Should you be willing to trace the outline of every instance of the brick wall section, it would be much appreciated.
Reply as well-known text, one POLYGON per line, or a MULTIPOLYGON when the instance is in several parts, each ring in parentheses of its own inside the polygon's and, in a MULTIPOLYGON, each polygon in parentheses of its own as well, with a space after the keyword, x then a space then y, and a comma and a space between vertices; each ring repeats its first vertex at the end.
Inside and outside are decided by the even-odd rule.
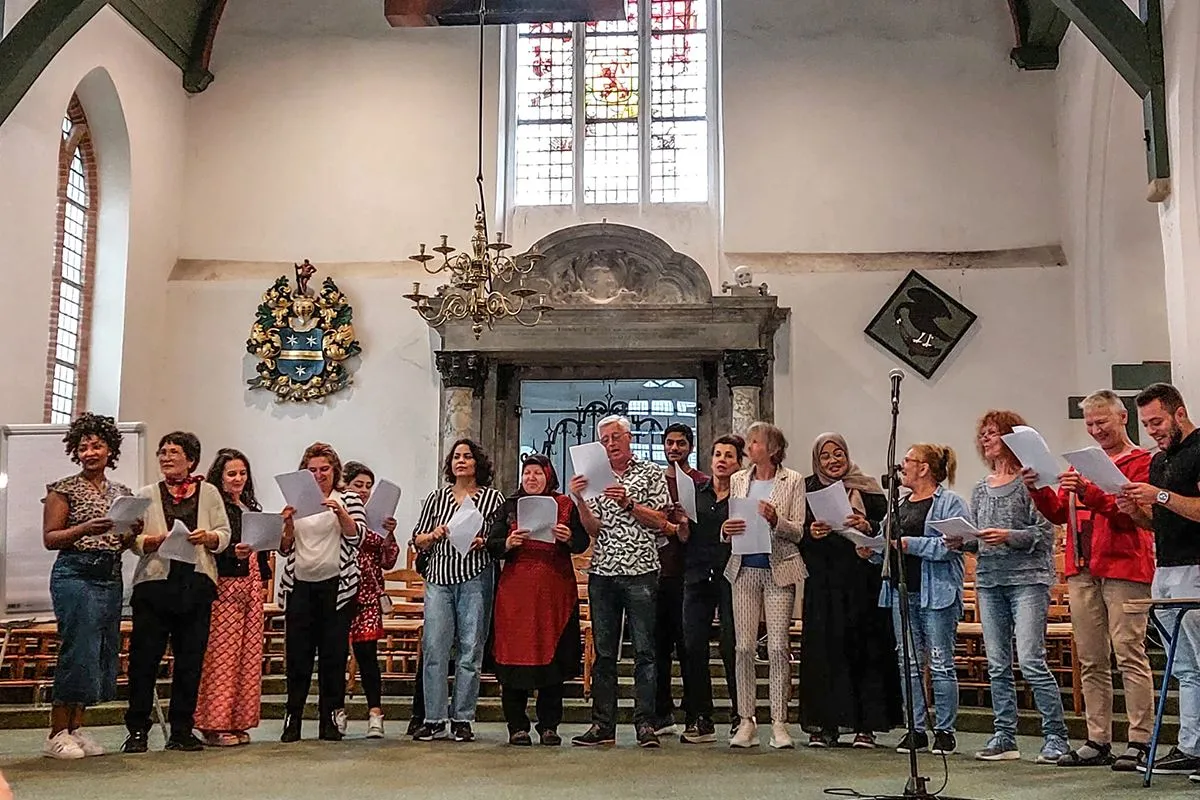
POLYGON ((77 415, 86 409, 86 394, 89 358, 96 255, 95 251, 99 200, 97 164, 85 114, 77 97, 73 96, 66 115, 76 127, 69 140, 63 140, 60 150, 58 176, 58 195, 50 309, 48 329, 48 344, 46 365, 47 381, 44 395, 43 416, 45 423, 51 420, 54 370, 56 363, 56 342, 57 338, 68 183, 71 163, 75 149, 79 149, 87 182, 89 202, 86 217, 85 251, 83 261, 83 291, 77 354, 76 391, 72 412, 77 415))

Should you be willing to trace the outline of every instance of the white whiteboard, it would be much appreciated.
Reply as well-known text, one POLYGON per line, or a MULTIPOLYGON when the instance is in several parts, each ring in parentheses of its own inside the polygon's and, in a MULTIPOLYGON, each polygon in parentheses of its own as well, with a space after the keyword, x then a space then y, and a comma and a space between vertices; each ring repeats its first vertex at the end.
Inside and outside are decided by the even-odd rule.
MULTIPOLYGON (((44 424, 0 426, 0 553, 4 554, 0 574, 0 595, 7 613, 35 613, 52 612, 48 576, 58 552, 44 549, 42 537, 43 502, 47 484, 76 473, 80 469, 65 453, 64 437, 69 426, 44 424)), ((136 491, 145 484, 146 430, 144 423, 121 423, 117 426, 124 436, 118 466, 109 473, 110 478, 136 491)), ((124 558, 125 596, 126 602, 131 592, 131 576, 137 560, 127 553, 124 558)))

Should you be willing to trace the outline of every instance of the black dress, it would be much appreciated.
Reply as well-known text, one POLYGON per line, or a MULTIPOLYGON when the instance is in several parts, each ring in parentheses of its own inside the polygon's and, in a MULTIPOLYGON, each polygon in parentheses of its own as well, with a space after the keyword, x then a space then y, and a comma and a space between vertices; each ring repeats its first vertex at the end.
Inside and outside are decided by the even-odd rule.
MULTIPOLYGON (((902 724, 902 697, 895 652, 895 642, 890 611, 878 606, 881 584, 880 567, 859 558, 851 541, 835 533, 816 541, 808 532, 814 519, 810 510, 805 525, 805 536, 799 546, 809 574, 805 582, 799 680, 801 726, 808 732, 884 732, 902 724)), ((878 494, 862 494, 866 515, 877 530, 886 514, 886 498, 878 494)), ((815 475, 806 479, 807 492, 824 488, 815 475)))

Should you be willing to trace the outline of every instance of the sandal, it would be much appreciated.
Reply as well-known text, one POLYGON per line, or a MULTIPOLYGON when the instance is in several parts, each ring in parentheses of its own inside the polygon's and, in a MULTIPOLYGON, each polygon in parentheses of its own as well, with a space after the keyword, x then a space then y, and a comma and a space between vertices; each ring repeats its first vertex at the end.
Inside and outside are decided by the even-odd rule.
POLYGON ((1148 755, 1149 747, 1147 744, 1138 742, 1129 742, 1125 752, 1115 758, 1111 767, 1113 771, 1124 772, 1133 772, 1137 770, 1138 764, 1145 760, 1148 755))
POLYGON ((1113 764, 1115 759, 1112 754, 1110 744, 1103 744, 1088 740, 1080 748, 1068 752, 1059 758, 1056 765, 1066 767, 1083 767, 1106 766, 1113 764), (1090 755, 1081 754, 1085 749, 1091 751, 1090 755))

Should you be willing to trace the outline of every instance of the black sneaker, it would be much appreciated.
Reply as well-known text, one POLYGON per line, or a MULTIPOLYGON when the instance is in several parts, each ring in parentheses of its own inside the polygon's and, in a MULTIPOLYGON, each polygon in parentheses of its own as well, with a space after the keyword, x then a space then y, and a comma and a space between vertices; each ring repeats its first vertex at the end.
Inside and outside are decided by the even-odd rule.
POLYGON ((128 735, 121 748, 122 753, 133 754, 147 753, 148 749, 148 732, 144 731, 132 731, 128 735))
POLYGON ((572 738, 571 743, 575 746, 591 747, 595 746, 615 744, 615 732, 610 730, 604 730, 598 725, 594 724, 584 733, 572 738))
POLYGON ((688 727, 680 737, 680 742, 693 744, 700 743, 711 743, 716 741, 715 726, 711 719, 705 717, 701 717, 696 720, 694 725, 688 727))
POLYGON ((812 748, 823 749, 830 748, 836 746, 838 737, 822 730, 814 733, 810 734, 808 741, 808 747, 812 748))
POLYGON ((301 737, 301 731, 302 719, 299 714, 285 714, 284 727, 281 736, 280 741, 286 743, 291 743, 299 741, 301 737))
POLYGON ((551 729, 538 730, 541 745, 548 746, 560 746, 562 743, 562 739, 555 729, 551 729))
POLYGON ((740 726, 741 719, 739 715, 733 713, 730 718, 731 724, 729 738, 732 739, 740 726))
POLYGON ((656 734, 661 735, 673 735, 676 731, 676 722, 672 715, 668 714, 660 717, 655 717, 648 722, 653 728, 656 734))
POLYGON ((918 752, 923 752, 928 748, 929 744, 928 734, 925 732, 916 732, 915 741, 911 733, 906 733, 901 741, 896 748, 896 752, 906 754, 914 750, 918 752))
POLYGON ((660 747, 660 742, 659 737, 652 726, 651 722, 638 727, 637 732, 637 743, 639 747, 646 748, 656 748, 660 747))
POLYGON ((513 746, 528 747, 532 746, 532 739, 528 731, 517 731, 510 733, 509 744, 513 746))
POLYGON ((192 732, 178 735, 172 734, 166 742, 165 749, 172 751, 197 752, 205 749, 203 742, 192 732))
POLYGON ((957 749, 957 744, 956 739, 953 733, 948 731, 935 731, 933 742, 930 752, 936 755, 950 755, 955 753, 957 749))
MULTIPOLYGON (((1160 759, 1156 759, 1153 770, 1153 774, 1189 774, 1200 769, 1200 757, 1192 756, 1182 752, 1177 747, 1173 747, 1167 755, 1160 759)), ((1146 761, 1143 757, 1137 765, 1137 771, 1145 773, 1146 768, 1146 761)))
POLYGON ((412 738, 424 724, 424 720, 414 717, 408 723, 406 734, 412 738))
POLYGON ((432 741, 436 739, 443 739, 447 738, 447 723, 444 721, 436 724, 426 723, 422 723, 412 737, 415 741, 432 741))
POLYGON ((452 722, 451 727, 454 741, 462 743, 473 742, 475 738, 470 722, 462 721, 464 722, 452 722))

